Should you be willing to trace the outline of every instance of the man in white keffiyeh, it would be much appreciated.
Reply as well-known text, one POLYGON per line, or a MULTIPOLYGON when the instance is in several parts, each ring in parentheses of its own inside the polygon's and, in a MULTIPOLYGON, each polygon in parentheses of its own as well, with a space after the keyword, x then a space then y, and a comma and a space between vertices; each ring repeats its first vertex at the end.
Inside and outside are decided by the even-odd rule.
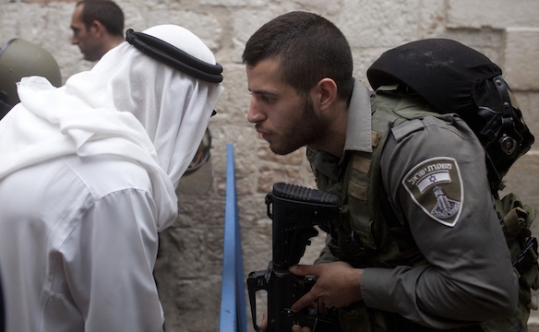
MULTIPOLYGON (((39 77, 24 78, 19 84, 18 91, 21 103, 15 106, 0 123, 0 263, 5 292, 8 331, 162 331, 164 319, 152 273, 157 253, 157 233, 171 224, 177 215, 177 198, 174 190, 196 152, 222 88, 219 84, 203 81, 150 57, 125 41, 106 54, 93 69, 73 76, 60 88, 54 88, 46 79, 39 77)), ((215 57, 197 36, 179 26, 163 25, 147 29, 144 33, 166 42, 205 63, 216 65, 215 57)))

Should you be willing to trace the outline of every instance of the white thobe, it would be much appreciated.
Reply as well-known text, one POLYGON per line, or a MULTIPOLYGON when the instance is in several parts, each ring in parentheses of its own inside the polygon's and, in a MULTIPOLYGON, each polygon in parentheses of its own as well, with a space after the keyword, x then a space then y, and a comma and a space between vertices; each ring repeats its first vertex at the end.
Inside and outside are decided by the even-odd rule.
MULTIPOLYGON (((63 87, 55 88, 42 77, 24 77, 18 85, 20 101, 0 122, 0 266, 6 298, 8 332, 119 331, 162 331, 164 318, 152 272, 157 254, 158 240, 157 233, 173 223, 178 212, 177 199, 174 189, 193 158, 223 88, 219 84, 202 81, 150 57, 125 41, 110 51, 89 71, 73 75, 63 87)), ((184 28, 172 25, 159 25, 143 32, 210 64, 216 64, 214 55, 197 36, 184 28)))
POLYGON ((155 202, 152 196, 152 187, 147 171, 136 163, 114 156, 98 156, 84 159, 72 155, 22 169, 4 178, 0 183, 0 262, 5 289, 8 332, 49 331, 53 332, 100 331, 162 331, 164 319, 152 273, 157 253, 158 243, 155 202))

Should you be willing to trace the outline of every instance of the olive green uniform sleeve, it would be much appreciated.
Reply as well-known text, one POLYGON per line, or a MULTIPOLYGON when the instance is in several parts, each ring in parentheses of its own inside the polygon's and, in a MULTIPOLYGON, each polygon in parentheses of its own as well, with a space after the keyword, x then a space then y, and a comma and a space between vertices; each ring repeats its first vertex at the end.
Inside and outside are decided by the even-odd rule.
POLYGON ((471 130, 458 118, 444 120, 431 116, 409 121, 393 129, 384 148, 380 165, 383 183, 393 209, 405 219, 400 221, 409 225, 411 233, 427 263, 416 267, 401 266, 396 268, 366 268, 361 279, 361 290, 366 306, 400 314, 411 321, 440 329, 458 327, 479 321, 505 318, 511 315, 516 306, 518 294, 518 281, 511 265, 510 256, 493 204, 488 184, 483 149, 471 130))

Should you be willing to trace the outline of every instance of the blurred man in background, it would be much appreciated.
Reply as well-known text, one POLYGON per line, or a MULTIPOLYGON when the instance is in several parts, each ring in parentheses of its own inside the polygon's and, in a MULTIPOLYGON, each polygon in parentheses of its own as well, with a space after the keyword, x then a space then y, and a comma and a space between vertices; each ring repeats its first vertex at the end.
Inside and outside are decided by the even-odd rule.
POLYGON ((98 61, 107 52, 118 45, 123 41, 124 19, 124 15, 120 7, 112 1, 104 0, 94 0, 92 1, 81 1, 77 2, 70 26, 73 32, 71 39, 72 45, 78 45, 85 60, 92 61, 98 61))

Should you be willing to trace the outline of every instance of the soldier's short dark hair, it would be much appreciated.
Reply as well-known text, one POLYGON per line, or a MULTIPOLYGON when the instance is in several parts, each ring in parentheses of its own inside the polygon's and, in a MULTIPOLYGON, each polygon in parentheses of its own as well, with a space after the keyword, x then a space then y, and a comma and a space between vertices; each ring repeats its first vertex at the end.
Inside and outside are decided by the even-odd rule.
POLYGON ((354 81, 352 74, 353 70, 353 61, 350 47, 344 35, 333 23, 319 15, 300 11, 294 11, 277 17, 267 23, 252 35, 246 45, 242 58, 244 65, 255 66, 259 61, 269 59, 277 59, 281 61, 281 72, 283 79, 300 93, 306 95, 322 78, 332 78, 337 84, 339 97, 348 101, 353 91, 354 81))

